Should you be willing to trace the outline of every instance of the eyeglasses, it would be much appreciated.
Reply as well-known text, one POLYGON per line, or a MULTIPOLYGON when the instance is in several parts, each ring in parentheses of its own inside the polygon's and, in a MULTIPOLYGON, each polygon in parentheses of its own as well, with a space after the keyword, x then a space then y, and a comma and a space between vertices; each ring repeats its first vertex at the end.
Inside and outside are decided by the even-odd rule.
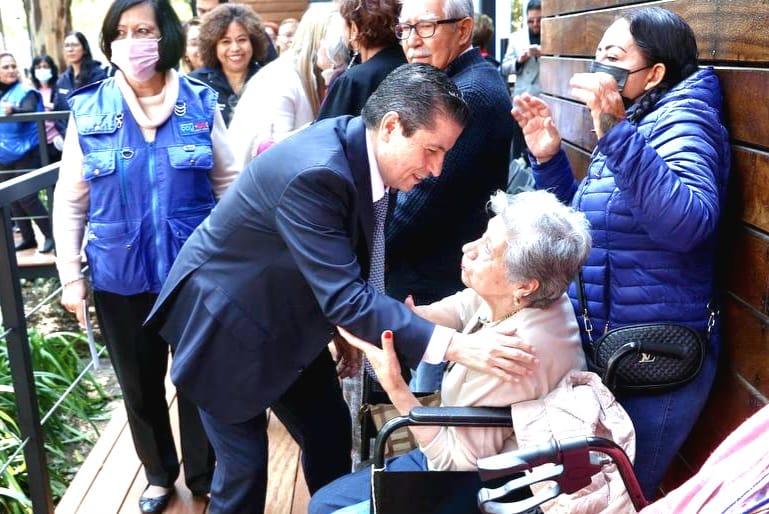
POLYGON ((406 40, 411 36, 412 30, 415 30, 417 35, 422 38, 431 38, 435 33, 437 26, 444 24, 455 23, 462 20, 464 18, 450 18, 452 19, 447 19, 431 21, 420 21, 415 24, 403 23, 397 23, 394 27, 396 38, 400 40, 406 40))
POLYGON ((531 24, 536 23, 540 23, 541 21, 541 17, 529 17, 531 18, 527 18, 527 23, 531 24))
POLYGON ((75 43, 66 43, 62 46, 67 49, 72 48, 78 48, 82 46, 79 42, 75 43))

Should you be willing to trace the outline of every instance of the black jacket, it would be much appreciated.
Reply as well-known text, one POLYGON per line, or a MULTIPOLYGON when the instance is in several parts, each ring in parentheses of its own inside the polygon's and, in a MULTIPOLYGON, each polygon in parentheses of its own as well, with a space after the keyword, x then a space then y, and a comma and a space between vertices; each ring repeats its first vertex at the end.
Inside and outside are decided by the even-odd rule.
POLYGON ((398 44, 383 49, 364 63, 355 65, 337 78, 332 84, 320 109, 318 120, 343 115, 359 116, 368 98, 376 89, 382 80, 394 69, 407 62, 402 49, 398 44))
MULTIPOLYGON (((211 87, 219 94, 218 106, 224 120, 227 127, 231 120, 236 106, 239 100, 240 95, 236 94, 229 83, 221 67, 212 68, 204 67, 191 72, 190 76, 195 78, 203 82, 211 87)), ((246 84, 260 68, 259 64, 255 62, 250 65, 246 79, 246 84)), ((245 85, 241 91, 241 96, 245 89, 245 85)))
MULTIPOLYGON (((70 94, 75 90, 89 84, 100 81, 112 75, 112 70, 109 66, 104 66, 98 61, 92 61, 89 69, 84 73, 87 70, 81 70, 81 79, 79 82, 74 75, 73 69, 70 65, 58 78, 53 97, 54 111, 68 111, 69 107, 67 100, 70 94)), ((55 120, 55 125, 60 134, 65 135, 68 121, 68 119, 55 120)))

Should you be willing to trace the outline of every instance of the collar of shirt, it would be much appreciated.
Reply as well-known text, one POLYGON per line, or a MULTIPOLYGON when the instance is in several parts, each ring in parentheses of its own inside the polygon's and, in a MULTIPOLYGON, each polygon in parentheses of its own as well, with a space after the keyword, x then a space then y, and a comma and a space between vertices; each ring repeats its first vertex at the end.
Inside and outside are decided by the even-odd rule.
POLYGON ((372 195, 372 203, 374 203, 381 199, 389 189, 385 187, 383 180, 381 176, 375 154, 374 155, 373 135, 370 130, 366 129, 366 146, 370 172, 372 195))

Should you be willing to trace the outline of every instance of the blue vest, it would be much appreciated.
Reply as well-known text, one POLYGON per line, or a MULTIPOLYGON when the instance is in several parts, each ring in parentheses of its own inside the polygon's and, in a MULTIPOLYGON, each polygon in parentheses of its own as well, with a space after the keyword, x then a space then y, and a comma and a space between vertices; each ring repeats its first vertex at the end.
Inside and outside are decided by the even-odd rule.
MULTIPOLYGON (((0 122, 0 164, 7 166, 12 164, 20 159, 30 151, 38 146, 38 134, 35 122, 0 122)), ((18 82, 2 96, 2 100, 15 107, 19 105, 29 92, 35 90, 18 82)), ((43 111, 42 98, 37 94, 38 100, 37 111, 43 111)))
POLYGON ((213 166, 211 133, 216 105, 216 93, 204 85, 179 76, 179 93, 173 113, 157 130, 155 141, 146 142, 138 125, 132 116, 114 80, 110 79, 78 89, 68 100, 75 120, 84 157, 83 174, 90 187, 90 201, 86 251, 94 289, 125 295, 159 291, 180 248, 192 232, 208 215, 216 202, 208 174, 213 166))

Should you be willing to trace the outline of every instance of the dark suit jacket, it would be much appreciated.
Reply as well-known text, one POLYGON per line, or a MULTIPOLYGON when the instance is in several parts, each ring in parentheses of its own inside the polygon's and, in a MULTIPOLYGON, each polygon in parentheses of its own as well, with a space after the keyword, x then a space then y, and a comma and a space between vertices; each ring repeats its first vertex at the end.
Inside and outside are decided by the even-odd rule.
POLYGON ((178 388, 210 414, 228 423, 253 418, 283 394, 305 367, 324 350, 336 325, 344 326, 366 340, 378 342, 383 329, 393 329, 398 352, 409 366, 419 362, 435 326, 413 314, 404 305, 374 291, 366 281, 374 220, 369 167, 363 120, 346 116, 320 122, 279 143, 251 162, 208 217, 183 246, 149 318, 175 350, 171 376, 178 388))

